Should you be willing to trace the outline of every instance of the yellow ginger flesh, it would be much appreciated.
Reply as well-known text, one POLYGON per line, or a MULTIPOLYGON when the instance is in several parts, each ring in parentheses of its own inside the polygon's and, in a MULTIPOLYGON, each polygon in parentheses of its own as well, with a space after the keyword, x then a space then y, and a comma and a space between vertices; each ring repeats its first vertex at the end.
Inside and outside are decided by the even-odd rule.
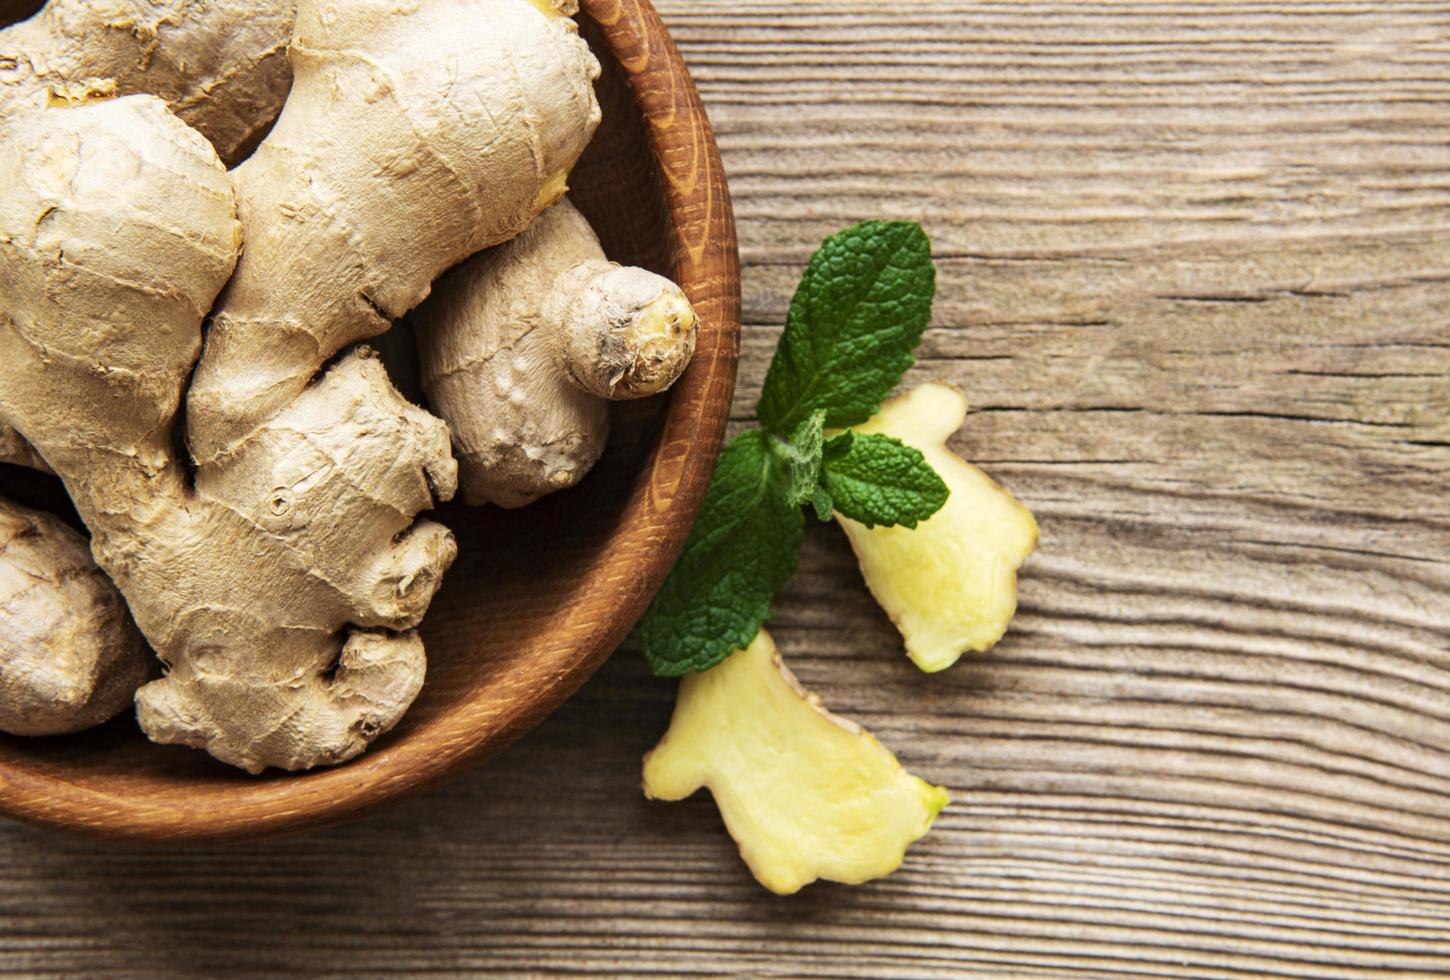
POLYGON ((967 404, 960 391, 931 382, 885 404, 878 413, 854 432, 892 436, 919 450, 951 491, 943 508, 913 529, 898 526, 871 528, 837 515, 857 556, 868 588, 902 633, 909 657, 924 671, 934 672, 953 665, 966 650, 984 651, 1000 640, 1017 608, 1016 571, 1036 546, 1039 530, 1030 512, 998 483, 951 451, 946 442, 964 422, 967 404))
POLYGON ((805 692, 783 662, 770 636, 763 629, 751 644, 712 669, 683 677, 669 731, 644 762, 644 790, 651 799, 680 800, 702 787, 710 788, 728 829, 756 880, 775 893, 790 894, 820 877, 853 885, 888 874, 900 866, 907 846, 924 835, 949 799, 946 791, 909 774, 869 732, 824 710, 816 696, 805 692))

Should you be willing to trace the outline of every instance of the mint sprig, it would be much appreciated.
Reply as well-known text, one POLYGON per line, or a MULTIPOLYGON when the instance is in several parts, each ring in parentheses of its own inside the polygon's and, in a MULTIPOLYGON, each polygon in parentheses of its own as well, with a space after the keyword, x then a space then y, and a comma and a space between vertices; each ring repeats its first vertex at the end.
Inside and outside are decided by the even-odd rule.
POLYGON ((750 642, 768 618, 773 598, 794 571, 804 533, 803 505, 810 504, 820 520, 830 520, 833 511, 870 526, 916 525, 942 507, 949 490, 918 451, 886 436, 842 432, 827 438, 825 430, 860 424, 874 414, 914 360, 913 353, 930 318, 935 279, 928 240, 919 223, 872 221, 853 226, 827 239, 811 259, 791 303, 785 330, 769 368, 757 413, 761 427, 742 431, 723 450, 699 515, 678 562, 637 628, 646 659, 655 674, 666 677, 707 670, 750 642))

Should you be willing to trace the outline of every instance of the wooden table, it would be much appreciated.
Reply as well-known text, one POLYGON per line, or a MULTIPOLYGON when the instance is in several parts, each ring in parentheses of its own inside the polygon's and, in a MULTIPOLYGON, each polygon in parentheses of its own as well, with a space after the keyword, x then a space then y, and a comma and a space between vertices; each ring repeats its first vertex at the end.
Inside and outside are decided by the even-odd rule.
POLYGON ((913 770, 950 787, 955 801, 895 877, 861 888, 819 884, 788 900, 767 895, 746 874, 707 796, 671 806, 641 799, 638 760, 666 726, 673 685, 650 678, 633 649, 621 651, 576 700, 510 753, 447 788, 344 828, 265 845, 178 851, 126 849, 0 824, 0 967, 43 974, 448 972, 857 976, 1352 976, 1450 973, 1450 4, 1434 2, 955 3, 674 0, 661 4, 717 124, 741 227, 746 333, 736 416, 748 421, 796 277, 821 237, 863 217, 921 218, 933 236, 941 274, 935 318, 909 382, 945 377, 964 387, 975 407, 956 446, 1015 490, 1039 516, 1044 539, 1023 574, 1021 612, 1005 643, 936 677, 919 674, 866 592, 837 528, 811 526, 800 572, 778 602, 773 629, 795 671, 835 709, 870 726, 913 770))

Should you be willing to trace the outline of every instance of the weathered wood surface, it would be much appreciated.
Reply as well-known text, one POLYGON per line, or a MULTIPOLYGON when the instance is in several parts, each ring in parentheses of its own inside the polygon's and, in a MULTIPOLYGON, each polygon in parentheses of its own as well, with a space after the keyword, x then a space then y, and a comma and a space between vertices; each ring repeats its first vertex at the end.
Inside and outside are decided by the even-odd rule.
POLYGON ((8 824, 0 826, 0 968, 42 974, 445 972, 861 976, 1353 976, 1450 973, 1450 7, 1443 3, 857 3, 674 0, 660 4, 710 106, 732 183, 742 241, 747 332, 736 414, 746 420, 799 268, 821 236, 861 217, 922 217, 941 259, 940 296, 915 379, 954 379, 976 406, 957 446, 1014 489, 1041 519, 1043 546, 1026 568, 1016 628, 996 651, 929 678, 910 667, 834 527, 812 527, 799 574, 779 601, 774 631, 794 669, 836 709, 873 727, 913 770, 950 787, 956 801, 895 877, 862 889, 819 884, 790 900, 765 895, 743 871, 708 799, 648 805, 638 793, 638 758, 664 728, 673 694, 624 649, 568 707, 503 757, 446 788, 346 827, 265 845, 166 852, 102 845, 8 824))

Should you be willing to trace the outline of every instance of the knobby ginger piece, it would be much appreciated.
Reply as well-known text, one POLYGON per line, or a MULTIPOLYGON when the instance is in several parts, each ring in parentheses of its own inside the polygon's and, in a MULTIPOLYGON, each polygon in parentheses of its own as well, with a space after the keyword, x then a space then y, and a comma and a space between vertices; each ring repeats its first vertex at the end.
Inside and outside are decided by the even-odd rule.
POLYGON ((210 139, 224 163, 234 164, 277 117, 292 81, 287 52, 297 0, 51 0, 37 15, 0 31, 0 129, 7 121, 56 101, 131 94, 151 94, 161 97, 182 120, 210 139))
POLYGON ((49 468, 36 452, 13 427, 0 422, 0 462, 34 469, 44 472, 49 472, 49 468))
POLYGON ((458 462, 461 495, 467 503, 518 507, 577 483, 602 455, 608 433, 608 401, 644 397, 664 391, 680 376, 694 352, 698 330, 695 313, 678 285, 649 271, 610 262, 584 216, 565 199, 538 216, 524 233, 457 266, 435 284, 429 300, 413 313, 424 388, 432 408, 449 423, 458 462))
POLYGON ((837 515, 858 558, 868 588, 902 633, 909 657, 924 671, 933 672, 952 666, 966 650, 984 651, 1000 640, 1016 610, 1018 568, 1037 545, 1038 527, 1030 512, 1005 489, 949 449, 946 442, 964 423, 967 404, 961 393, 945 384, 929 383, 884 404, 879 412, 854 432, 892 436, 919 450, 951 490, 947 502, 936 514, 913 529, 900 526, 871 528, 837 515))
POLYGON ((221 461, 240 450, 256 429, 294 402, 336 353, 383 332, 427 297, 434 281, 459 261, 516 236, 564 193, 564 182, 601 119, 592 84, 601 69, 573 22, 574 0, 347 0, 300 0, 290 52, 295 82, 268 138, 230 174, 246 246, 211 316, 204 353, 187 395, 187 439, 199 466, 221 461))
POLYGON ((24 152, 0 159, 0 415, 55 468, 91 530, 93 555, 118 586, 168 672, 137 692, 138 722, 152 740, 199 747, 238 767, 302 769, 347 761, 398 720, 422 685, 426 657, 416 629, 457 549, 450 531, 416 515, 453 495, 457 476, 445 423, 404 402, 368 349, 354 347, 424 299, 437 276, 469 255, 514 236, 563 193, 563 182, 599 121, 592 83, 600 68, 570 18, 574 0, 300 0, 290 51, 294 83, 281 116, 256 151, 228 175, 203 139, 148 95, 56 106, 23 116, 15 132, 24 152), (194 459, 177 458, 180 436, 194 459))
POLYGON ((686 675, 682 680, 668 733, 644 761, 644 790, 650 799, 681 800, 703 786, 710 788, 728 829, 756 880, 775 893, 790 894, 820 877, 853 885, 888 874, 900 866, 907 846, 924 835, 949 799, 947 792, 905 772, 894 756, 864 729, 825 710, 815 695, 805 692, 783 662, 770 636, 763 629, 752 643, 707 672, 686 675))
MULTIPOLYGON (((237 163, 278 116, 292 82, 287 50, 292 33, 297 0, 52 0, 30 18, 0 30, 0 140, 23 117, 57 103, 135 94, 152 94, 162 99, 181 119, 208 139, 226 165, 237 163)), ((14 429, 0 421, 0 461, 49 472, 49 468, 14 429)))
POLYGON ((91 554, 127 599, 136 622, 167 667, 166 676, 137 692, 138 722, 154 740, 204 747, 219 759, 255 772, 269 766, 297 769, 343 761, 359 753, 400 717, 421 686, 426 660, 415 628, 455 551, 450 532, 414 516, 450 494, 455 473, 443 423, 404 403, 387 382, 380 363, 360 352, 350 354, 224 461, 196 467, 193 483, 173 440, 178 405, 202 345, 202 322, 234 266, 242 241, 231 184, 212 146, 149 95, 44 109, 20 121, 17 154, 0 155, 0 414, 52 464, 92 534, 91 554))
POLYGON ((146 680, 151 655, 129 616, 120 594, 92 560, 85 538, 57 518, 0 499, 0 614, 5 625, 0 632, 0 731, 23 736, 55 735, 79 731, 107 721, 129 707, 134 691, 146 680))

